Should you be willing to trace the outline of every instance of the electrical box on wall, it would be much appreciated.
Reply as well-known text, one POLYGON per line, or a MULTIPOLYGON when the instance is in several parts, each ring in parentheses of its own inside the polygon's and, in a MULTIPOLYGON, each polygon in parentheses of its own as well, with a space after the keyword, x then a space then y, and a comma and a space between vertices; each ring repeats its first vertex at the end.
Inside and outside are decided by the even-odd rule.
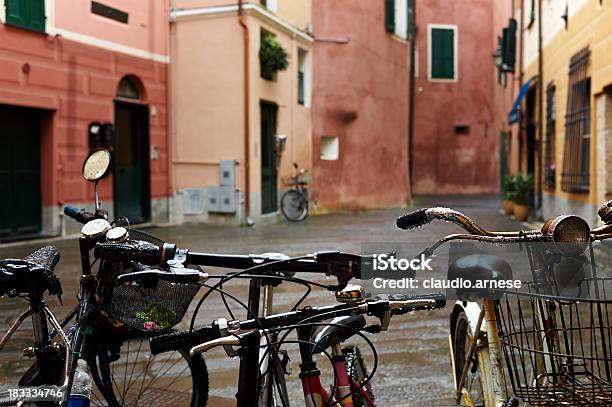
POLYGON ((208 212, 219 213, 235 213, 236 209, 235 188, 232 186, 212 186, 207 189, 208 200, 207 198, 207 208, 208 212))
POLYGON ((220 163, 220 182, 219 180, 221 186, 228 186, 235 187, 235 160, 221 160, 220 163))

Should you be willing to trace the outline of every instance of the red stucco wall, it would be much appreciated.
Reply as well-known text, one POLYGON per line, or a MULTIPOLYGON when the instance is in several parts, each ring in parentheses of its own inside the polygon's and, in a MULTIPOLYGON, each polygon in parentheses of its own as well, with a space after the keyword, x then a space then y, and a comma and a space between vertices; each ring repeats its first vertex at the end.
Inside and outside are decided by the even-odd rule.
POLYGON ((489 0, 468 0, 459 2, 443 0, 423 0, 416 2, 418 65, 418 77, 415 81, 413 165, 413 189, 415 194, 464 194, 491 193, 499 190, 499 135, 492 124, 494 109, 493 104, 494 68, 492 57, 495 48, 493 32, 493 3, 489 0), (458 82, 452 83, 428 82, 428 24, 453 24, 458 26, 458 82), (466 135, 455 134, 454 128, 457 124, 470 126, 470 133, 466 135))
MULTIPOLYGON (((88 151, 87 127, 91 121, 113 122, 114 98, 119 80, 126 75, 133 75, 139 79, 144 89, 144 100, 155 113, 150 115, 150 144, 159 148, 159 158, 151 163, 151 198, 165 197, 171 194, 168 159, 167 64, 160 63, 74 42, 61 37, 40 34, 0 24, 0 104, 13 105, 43 109, 41 136, 41 177, 43 205, 52 206, 73 202, 92 202, 92 188, 80 177, 82 162, 88 151)), ((108 201, 112 196, 112 181, 106 181, 101 184, 102 199, 108 201)))
POLYGON ((386 32, 384 22, 384 2, 367 0, 312 0, 313 28, 315 39, 312 103, 313 145, 313 198, 320 209, 361 209, 383 207, 405 204, 409 201, 408 169, 408 131, 409 43, 393 38, 386 32), (338 136, 340 145, 339 159, 332 162, 319 159, 321 136, 338 136), (349 39, 347 44, 324 41, 329 40, 340 41, 349 39))

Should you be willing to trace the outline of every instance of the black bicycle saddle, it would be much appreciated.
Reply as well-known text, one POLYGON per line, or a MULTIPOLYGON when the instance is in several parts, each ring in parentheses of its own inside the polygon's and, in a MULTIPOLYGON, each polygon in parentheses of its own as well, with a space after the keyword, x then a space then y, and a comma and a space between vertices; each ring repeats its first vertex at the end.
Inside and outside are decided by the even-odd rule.
POLYGON ((32 295, 36 293, 42 295, 46 290, 51 295, 57 295, 59 299, 62 294, 62 287, 60 282, 54 272, 54 268, 59 261, 60 255, 58 249, 52 246, 46 246, 35 251, 22 259, 10 259, 0 260, 0 296, 5 295, 12 297, 20 295, 32 295))

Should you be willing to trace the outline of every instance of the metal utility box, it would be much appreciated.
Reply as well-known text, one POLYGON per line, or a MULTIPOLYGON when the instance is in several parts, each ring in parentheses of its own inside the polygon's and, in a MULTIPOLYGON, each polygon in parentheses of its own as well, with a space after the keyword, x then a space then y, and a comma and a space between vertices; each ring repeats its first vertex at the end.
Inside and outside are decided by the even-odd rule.
POLYGON ((235 187, 235 169, 236 167, 235 160, 220 160, 220 178, 219 182, 221 186, 228 186, 235 187))
POLYGON ((212 187, 208 187, 208 204, 207 208, 209 212, 224 213, 236 213, 236 203, 235 188, 232 186, 214 186, 212 187))
POLYGON ((208 212, 219 212, 220 206, 220 200, 219 187, 215 186, 212 186, 207 188, 207 208, 208 212))
POLYGON ((199 215, 203 213, 205 208, 205 191, 202 189, 185 189, 183 192, 183 199, 184 215, 199 215))

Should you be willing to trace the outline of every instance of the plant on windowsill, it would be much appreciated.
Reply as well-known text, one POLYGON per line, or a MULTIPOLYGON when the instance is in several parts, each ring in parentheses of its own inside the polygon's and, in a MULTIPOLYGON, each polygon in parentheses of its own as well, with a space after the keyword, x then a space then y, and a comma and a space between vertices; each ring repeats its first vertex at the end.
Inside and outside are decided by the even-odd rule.
POLYGON ((259 52, 261 75, 264 79, 273 80, 277 72, 287 69, 289 62, 287 53, 273 34, 266 34, 262 36, 259 52))
POLYGON ((503 193, 502 208, 506 214, 510 215, 513 214, 513 202, 515 191, 515 177, 512 175, 505 175, 503 181, 503 193))
POLYGON ((516 174, 514 179, 515 185, 515 194, 513 199, 514 215, 518 221, 526 221, 531 209, 528 204, 529 194, 533 188, 534 184, 533 175, 520 172, 516 174))

